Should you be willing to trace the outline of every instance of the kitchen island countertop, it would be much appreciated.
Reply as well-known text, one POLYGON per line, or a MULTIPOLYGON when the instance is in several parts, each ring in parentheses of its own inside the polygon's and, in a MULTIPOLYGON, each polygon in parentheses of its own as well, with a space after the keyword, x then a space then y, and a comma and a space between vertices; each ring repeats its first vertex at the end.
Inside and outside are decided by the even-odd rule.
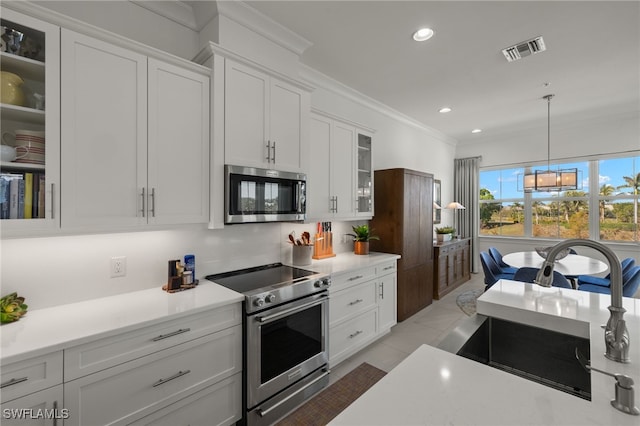
MULTIPOLYGON (((610 400, 614 398, 614 379, 596 372, 591 372, 592 400, 588 401, 470 360, 431 346, 423 345, 402 362, 331 422, 332 425, 592 425, 640 425, 640 417, 623 413, 610 406, 610 400)), ((567 289, 545 288, 532 284, 501 280, 479 298, 477 307, 479 313, 540 327, 553 329, 574 335, 587 335, 590 339, 590 357, 593 367, 614 373, 626 374, 634 380, 636 392, 635 406, 639 406, 637 389, 640 385, 640 341, 636 338, 640 333, 640 299, 624 298, 625 316, 630 337, 630 364, 621 364, 604 358, 604 333, 601 327, 609 317, 610 296, 567 289)))

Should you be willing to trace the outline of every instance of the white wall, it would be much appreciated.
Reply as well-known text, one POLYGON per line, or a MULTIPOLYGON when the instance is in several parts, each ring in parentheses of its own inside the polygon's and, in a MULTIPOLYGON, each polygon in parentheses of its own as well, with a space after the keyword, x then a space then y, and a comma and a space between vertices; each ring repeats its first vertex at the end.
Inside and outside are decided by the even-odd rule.
MULTIPOLYGON (((31 309, 41 308, 149 288, 161 288, 167 277, 167 261, 180 258, 187 254, 195 254, 197 278, 209 274, 280 261, 291 262, 291 247, 286 241, 290 231, 314 233, 315 224, 275 224, 232 225, 220 230, 209 230, 202 226, 179 227, 175 229, 106 234, 8 239, 0 239, 0 295, 15 291, 25 296, 31 309), (109 267, 112 256, 127 256, 127 277, 110 278, 109 267)), ((450 199, 454 147, 442 136, 407 123, 402 117, 392 118, 375 108, 367 107, 347 96, 319 87, 312 95, 313 106, 376 130, 374 137, 374 168, 404 167, 432 173, 443 182, 443 200, 450 199)), ((129 2, 115 1, 111 2, 39 2, 44 6, 184 58, 192 58, 200 48, 197 33, 129 2)), ((333 222, 334 253, 353 251, 351 239, 343 237, 355 222, 333 222)), ((132 300, 132 309, 144 301, 132 300)), ((245 54, 251 54, 251 46, 245 46, 245 54)))

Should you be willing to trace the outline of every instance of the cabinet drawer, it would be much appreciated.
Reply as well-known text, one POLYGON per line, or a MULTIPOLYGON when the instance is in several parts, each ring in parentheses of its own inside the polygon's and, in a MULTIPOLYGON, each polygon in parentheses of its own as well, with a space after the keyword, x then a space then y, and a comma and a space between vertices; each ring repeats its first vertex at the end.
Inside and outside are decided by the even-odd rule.
POLYGON ((65 425, 91 425, 124 424, 160 409, 167 405, 241 371, 242 355, 242 327, 238 325, 220 332, 203 337, 69 382, 65 382, 64 389, 65 407, 69 409, 70 418, 65 421, 65 425))
POLYGON ((363 268, 365 269, 354 270, 344 273, 336 274, 331 276, 331 285, 330 290, 341 290, 348 287, 353 286, 372 279, 375 278, 376 272, 375 267, 363 268))
POLYGON ((396 263, 395 259, 394 261, 381 264, 376 266, 376 275, 379 276, 385 275, 391 273, 395 273, 397 269, 396 263))
POLYGON ((345 322, 337 326, 330 328, 330 361, 333 362, 344 353, 373 338, 376 333, 377 314, 377 310, 374 309, 365 313, 350 321, 345 322))
POLYGON ((241 323, 241 304, 234 304, 172 321, 166 321, 162 323, 80 345, 65 350, 64 363, 64 381, 69 381, 158 351, 241 323))
POLYGON ((68 410, 63 407, 63 384, 59 385, 40 391, 25 396, 2 404, 2 420, 1 425, 6 426, 54 426, 63 422, 61 421, 69 415, 68 410), (41 415, 46 409, 49 416, 41 415))
POLYGON ((184 424, 199 425, 227 425, 241 419, 242 403, 242 374, 237 374, 233 376, 153 413, 129 425, 134 426, 172 426, 184 424))
POLYGON ((1 395, 1 399, 2 403, 62 383, 63 351, 58 351, 53 353, 20 361, 6 365, 2 365, 1 378, 0 382, 2 386, 1 395))
POLYGON ((330 297, 330 327, 350 317, 354 316, 375 306, 376 304, 376 283, 371 281, 331 294, 330 297))

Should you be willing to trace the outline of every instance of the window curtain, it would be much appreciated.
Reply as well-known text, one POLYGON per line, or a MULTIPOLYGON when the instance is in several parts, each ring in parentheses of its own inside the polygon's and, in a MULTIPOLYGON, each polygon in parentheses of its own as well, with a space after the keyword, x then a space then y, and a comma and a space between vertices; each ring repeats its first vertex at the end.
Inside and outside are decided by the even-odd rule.
POLYGON ((478 233, 479 225, 479 163, 482 157, 471 157, 473 158, 454 159, 454 200, 466 207, 462 210, 455 210, 457 232, 461 238, 471 238, 471 272, 475 273, 479 273, 478 233))

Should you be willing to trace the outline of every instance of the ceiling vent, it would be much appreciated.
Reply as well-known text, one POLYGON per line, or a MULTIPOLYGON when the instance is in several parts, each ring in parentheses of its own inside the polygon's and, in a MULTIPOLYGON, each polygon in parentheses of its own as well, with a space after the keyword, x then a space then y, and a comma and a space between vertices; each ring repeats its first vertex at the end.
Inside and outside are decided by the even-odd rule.
POLYGON ((513 46, 503 49, 502 52, 509 63, 520 59, 524 57, 544 51, 546 48, 542 36, 540 36, 533 39, 519 43, 513 46))

